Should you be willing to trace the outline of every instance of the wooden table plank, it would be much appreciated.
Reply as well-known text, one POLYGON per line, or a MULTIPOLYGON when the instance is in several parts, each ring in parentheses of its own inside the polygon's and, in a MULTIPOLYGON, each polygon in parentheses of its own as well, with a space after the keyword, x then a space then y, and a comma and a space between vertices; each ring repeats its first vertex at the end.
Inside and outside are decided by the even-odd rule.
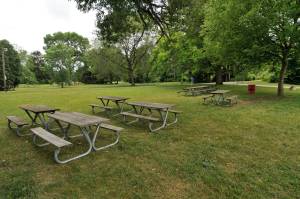
POLYGON ((109 119, 104 118, 96 116, 89 115, 81 113, 75 112, 56 112, 52 114, 48 114, 48 117, 51 118, 64 122, 77 126, 81 127, 85 127, 99 124, 100 123, 109 121, 109 119))
POLYGON ((210 92, 212 94, 224 94, 230 92, 230 90, 218 90, 210 92))
POLYGON ((49 107, 45 105, 32 105, 26 104, 28 105, 22 105, 18 107, 20 108, 26 111, 26 110, 29 111, 33 112, 34 113, 45 113, 54 112, 60 109, 56 108, 49 107))
POLYGON ((127 102, 128 105, 137 106, 148 108, 161 109, 168 109, 176 105, 170 104, 155 103, 145 102, 127 102))
POLYGON ((124 101, 130 98, 125 97, 115 96, 101 96, 97 98, 100 99, 115 101, 124 101))
POLYGON ((189 90, 202 89, 209 88, 209 86, 196 86, 192 87, 188 87, 183 89, 184 90, 189 90))

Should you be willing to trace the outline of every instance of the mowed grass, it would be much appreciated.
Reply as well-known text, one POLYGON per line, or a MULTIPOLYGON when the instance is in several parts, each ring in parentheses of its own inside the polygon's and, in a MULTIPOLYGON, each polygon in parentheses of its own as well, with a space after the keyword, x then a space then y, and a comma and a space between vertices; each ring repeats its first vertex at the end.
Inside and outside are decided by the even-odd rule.
MULTIPOLYGON (((276 98, 276 88, 263 88, 259 87, 255 96, 248 96, 246 86, 223 86, 222 89, 231 89, 233 94, 239 95, 239 105, 232 107, 221 107, 210 105, 203 105, 201 97, 184 97, 175 92, 185 86, 174 83, 170 84, 140 85, 135 87, 123 86, 104 86, 96 85, 68 87, 63 89, 52 86, 43 86, 23 87, 11 92, 0 92, 0 198, 157 198, 300 198, 300 91, 286 91, 286 98, 276 98), (17 115, 26 118, 25 113, 17 107, 22 104, 43 104, 60 108, 64 111, 75 111, 92 114, 87 104, 97 102, 96 97, 102 95, 127 96, 132 101, 144 101, 177 104, 176 109, 183 111, 178 123, 153 134, 148 133, 148 129, 141 124, 127 125, 122 122, 120 118, 111 118, 111 123, 125 128, 118 145, 103 151, 98 152, 64 165, 56 164, 53 159, 53 147, 38 148, 33 145, 30 137, 20 138, 7 129, 5 115, 17 115)), ((85 147, 83 139, 77 139, 70 151, 85 147)), ((96 115, 106 117, 105 113, 96 115)))

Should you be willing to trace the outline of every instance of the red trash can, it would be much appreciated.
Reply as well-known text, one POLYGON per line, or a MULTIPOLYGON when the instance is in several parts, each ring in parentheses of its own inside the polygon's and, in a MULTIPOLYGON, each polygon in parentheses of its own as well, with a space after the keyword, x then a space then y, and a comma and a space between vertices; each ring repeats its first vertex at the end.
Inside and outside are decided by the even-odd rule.
POLYGON ((248 94, 255 94, 256 89, 256 85, 254 84, 248 84, 248 94))

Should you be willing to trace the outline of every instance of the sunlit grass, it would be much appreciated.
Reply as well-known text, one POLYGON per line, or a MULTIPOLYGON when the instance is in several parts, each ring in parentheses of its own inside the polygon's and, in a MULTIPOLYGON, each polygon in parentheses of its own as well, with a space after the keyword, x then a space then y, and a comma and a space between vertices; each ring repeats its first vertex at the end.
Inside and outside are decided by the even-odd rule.
MULTIPOLYGON (((153 84, 131 87, 126 84, 101 86, 97 85, 83 85, 69 87, 62 89, 58 87, 45 85, 31 86, 23 86, 14 91, 0 94, 0 198, 100 198, 297 198, 300 194, 300 132, 300 91, 287 91, 287 98, 276 98, 276 88, 257 88, 257 94, 253 96, 248 96, 246 86, 223 86, 239 96, 239 105, 230 108, 207 105, 203 105, 201 97, 184 97, 175 92, 186 86, 175 83, 167 84, 153 84), (180 116, 178 124, 162 130, 155 134, 149 134, 147 128, 141 124, 129 125, 123 124, 120 118, 111 118, 112 123, 125 128, 119 144, 105 151, 93 153, 79 160, 71 162, 65 165, 59 165, 53 162, 52 147, 47 147, 42 149, 32 146, 31 137, 20 138, 7 129, 5 115, 17 115, 26 118, 24 112, 17 107, 22 104, 44 104, 60 108, 64 111, 75 111, 92 114, 87 104, 97 102, 96 97, 102 95, 128 96, 133 101, 143 101, 169 103, 177 105, 176 109, 185 112, 180 116)), ((81 143, 75 151, 82 147, 83 139, 74 140, 75 146, 77 142, 81 143)), ((105 113, 97 115, 105 117, 105 113)))

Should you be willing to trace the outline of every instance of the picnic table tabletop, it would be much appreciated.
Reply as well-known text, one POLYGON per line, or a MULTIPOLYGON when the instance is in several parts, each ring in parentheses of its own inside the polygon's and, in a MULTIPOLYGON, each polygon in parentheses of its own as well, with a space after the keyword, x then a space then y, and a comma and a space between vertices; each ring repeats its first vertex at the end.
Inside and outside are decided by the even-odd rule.
POLYGON ((170 104, 155 103, 147 102, 127 102, 128 105, 137 106, 149 108, 160 109, 168 109, 176 105, 170 104))
POLYGON ((124 101, 130 98, 126 97, 114 96, 101 96, 97 98, 100 99, 115 101, 124 101))
POLYGON ((85 127, 95 125, 97 125, 101 123, 109 121, 109 119, 97 116, 94 116, 81 113, 77 112, 56 112, 52 114, 48 114, 48 117, 57 120, 74 125, 80 127, 85 127))
POLYGON ((56 108, 49 107, 45 105, 32 105, 26 104, 28 105, 22 105, 18 107, 26 111, 30 111, 34 113, 47 113, 54 112, 60 109, 56 108))
POLYGON ((196 86, 184 88, 184 90, 188 90, 199 89, 209 88, 209 86, 205 86, 203 85, 201 86, 196 86))
POLYGON ((224 94, 230 92, 230 90, 218 90, 210 92, 212 94, 224 94))

